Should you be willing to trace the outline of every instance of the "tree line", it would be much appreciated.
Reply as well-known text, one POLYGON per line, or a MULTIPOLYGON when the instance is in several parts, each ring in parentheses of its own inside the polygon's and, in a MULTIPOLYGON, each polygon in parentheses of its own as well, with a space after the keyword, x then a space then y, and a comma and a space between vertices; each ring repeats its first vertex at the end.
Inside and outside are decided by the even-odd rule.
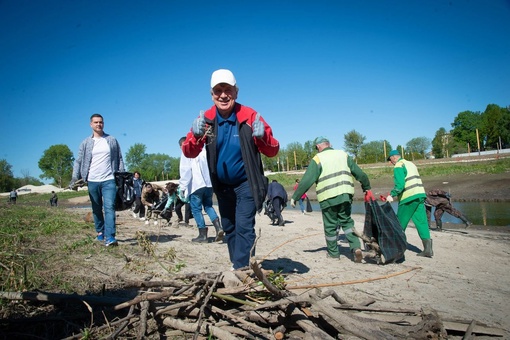
MULTIPOLYGON (((491 150, 502 149, 510 147, 510 106, 502 107, 495 104, 489 104, 484 112, 463 111, 458 114, 451 125, 452 129, 447 131, 444 127, 438 128, 433 139, 422 136, 413 138, 404 145, 398 145, 394 148, 388 140, 382 140, 365 142, 367 138, 354 129, 344 135, 344 150, 354 157, 358 164, 385 162, 390 149, 399 149, 407 159, 411 160, 429 157, 441 158, 450 157, 455 154, 491 150)), ((172 157, 168 155, 159 153, 147 153, 147 146, 141 143, 136 143, 129 148, 124 157, 126 168, 129 172, 139 171, 146 181, 156 181, 178 179, 180 157, 172 157)), ((52 180, 54 185, 61 187, 67 186, 71 180, 74 155, 66 144, 51 145, 43 154, 38 164, 42 172, 40 178, 52 180)), ((316 152, 312 139, 302 142, 293 142, 281 148, 277 156, 270 158, 262 155, 264 169, 273 172, 305 169, 316 152)), ((22 178, 13 178, 12 167, 5 159, 0 159, 0 191, 4 192, 28 184, 39 185, 44 184, 38 179, 31 177, 26 170, 22 178)))

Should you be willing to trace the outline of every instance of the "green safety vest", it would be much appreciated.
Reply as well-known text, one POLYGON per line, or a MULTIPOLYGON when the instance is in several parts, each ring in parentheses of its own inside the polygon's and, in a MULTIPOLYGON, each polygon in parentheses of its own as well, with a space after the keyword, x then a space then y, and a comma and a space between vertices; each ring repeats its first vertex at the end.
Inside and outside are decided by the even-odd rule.
POLYGON ((347 153, 341 150, 326 150, 317 154, 314 159, 317 164, 321 164, 322 171, 317 181, 316 190, 318 202, 321 202, 327 199, 346 193, 353 195, 354 193, 354 184, 351 172, 348 166, 347 161, 348 157, 347 153))
POLYGON ((395 165, 395 167, 406 167, 407 173, 405 179, 405 186, 400 198, 399 199, 400 201, 404 201, 409 198, 416 195, 421 194, 425 195, 424 187, 417 168, 413 163, 408 161, 404 159, 400 159, 395 165))

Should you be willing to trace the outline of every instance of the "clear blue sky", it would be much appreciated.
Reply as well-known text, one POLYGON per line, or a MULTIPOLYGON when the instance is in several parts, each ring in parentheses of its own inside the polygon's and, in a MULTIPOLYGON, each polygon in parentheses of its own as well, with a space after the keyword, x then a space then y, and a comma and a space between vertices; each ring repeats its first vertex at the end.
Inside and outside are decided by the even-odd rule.
POLYGON ((54 144, 66 144, 76 156, 81 140, 91 133, 89 118, 92 113, 101 113, 105 119, 105 131, 119 139, 124 155, 134 143, 145 143, 148 153, 162 153, 179 158, 178 138, 186 134, 198 112, 212 105, 209 89, 210 74, 217 68, 228 68, 234 72, 240 89, 238 102, 258 110, 273 129, 283 148, 293 142, 305 143, 319 135, 328 136, 335 148, 343 148, 344 135, 354 129, 366 137, 366 142, 387 139, 394 146, 422 136, 432 139, 439 128, 449 130, 456 115, 463 111, 484 111, 488 104, 510 106, 510 2, 506 0, 439 0, 263 1, 79 1, 1 0, 0 6, 0 108, 3 126, 0 157, 12 165, 14 175, 21 178, 22 170, 37 178, 41 173, 37 164, 44 151, 54 144))

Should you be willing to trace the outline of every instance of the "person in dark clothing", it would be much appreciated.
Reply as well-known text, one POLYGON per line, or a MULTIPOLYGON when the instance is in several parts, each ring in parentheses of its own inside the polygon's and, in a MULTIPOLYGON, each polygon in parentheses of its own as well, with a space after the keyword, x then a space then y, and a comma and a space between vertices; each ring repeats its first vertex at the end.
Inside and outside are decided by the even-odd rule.
POLYGON ((161 201, 161 197, 164 190, 164 188, 158 185, 150 183, 145 183, 145 184, 142 190, 142 195, 141 200, 143 205, 144 204, 146 208, 146 220, 144 224, 149 225, 152 218, 154 225, 157 225, 157 216, 154 212, 154 207, 161 201))
POLYGON ((451 203, 451 197, 449 193, 443 190, 439 189, 433 189, 426 192, 427 198, 426 196, 425 204, 428 222, 430 227, 432 207, 435 207, 434 216, 436 222, 436 226, 439 231, 442 231, 442 221, 441 219, 444 213, 446 212, 453 216, 458 218, 464 222, 467 228, 472 224, 459 210, 455 209, 451 203))
POLYGON ((57 206, 58 204, 58 197, 56 193, 54 192, 56 191, 51 191, 52 195, 50 199, 50 205, 53 206, 57 206))
MULTIPOLYGON (((273 180, 268 187, 267 199, 272 201, 273 206, 274 210, 274 214, 277 222, 279 226, 284 226, 285 222, 283 217, 281 213, 284 208, 287 204, 288 197, 285 188, 281 184, 276 181, 278 180, 273 180)), ((274 226, 275 221, 273 221, 274 226)))
POLYGON ((17 199, 18 195, 16 190, 14 189, 13 188, 9 195, 9 202, 13 204, 16 204, 17 199))
POLYGON ((182 196, 181 187, 179 186, 177 190, 177 195, 174 210, 178 218, 177 222, 177 226, 182 224, 187 227, 190 227, 189 222, 191 218, 193 218, 190 205, 189 200, 187 200, 182 196), (182 209, 184 206, 184 215, 183 217, 182 209))
POLYGON ((134 202, 133 217, 136 218, 140 218, 142 221, 145 220, 145 207, 141 200, 143 186, 144 182, 141 178, 141 174, 137 171, 134 172, 133 184, 135 200, 134 202))

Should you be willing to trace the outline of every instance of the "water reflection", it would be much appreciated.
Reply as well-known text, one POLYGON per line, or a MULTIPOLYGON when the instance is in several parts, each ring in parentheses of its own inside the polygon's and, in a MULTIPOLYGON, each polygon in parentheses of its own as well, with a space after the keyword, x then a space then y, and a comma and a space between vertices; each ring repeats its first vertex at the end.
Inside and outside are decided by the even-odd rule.
MULTIPOLYGON (((460 210, 474 225, 510 227, 510 202, 453 202, 453 206, 458 210, 460 210)), ((360 201, 353 202, 352 211, 353 214, 365 214, 364 202, 360 201)), ((462 221, 446 213, 445 213, 442 218, 443 223, 455 223, 462 224, 462 221)), ((313 202, 312 206, 315 211, 320 211, 318 202, 313 202)), ((394 202, 392 205, 395 211, 398 209, 398 204, 394 202)))

